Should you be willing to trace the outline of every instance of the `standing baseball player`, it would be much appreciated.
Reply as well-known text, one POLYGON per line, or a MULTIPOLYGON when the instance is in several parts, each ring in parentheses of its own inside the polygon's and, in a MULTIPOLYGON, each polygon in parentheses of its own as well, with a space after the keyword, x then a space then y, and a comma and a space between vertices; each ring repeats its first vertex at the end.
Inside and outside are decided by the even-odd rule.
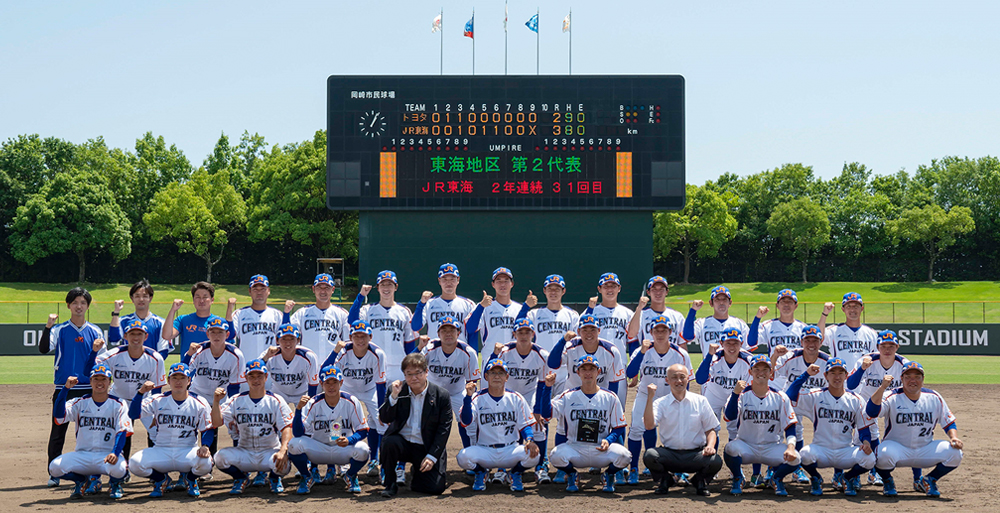
POLYGON ((122 498, 122 481, 126 473, 126 459, 121 456, 126 438, 132 435, 133 431, 125 402, 109 394, 112 378, 112 370, 105 365, 96 365, 89 374, 90 394, 67 401, 68 392, 79 382, 77 376, 69 376, 57 395, 53 410, 53 420, 58 425, 65 425, 69 422, 76 422, 76 451, 56 456, 49 464, 49 474, 53 477, 72 481, 76 484, 70 498, 82 498, 84 485, 90 483, 87 493, 100 493, 100 475, 110 476, 110 499, 122 498))
MULTIPOLYGON (((325 362, 332 354, 336 354, 336 348, 339 342, 346 343, 350 338, 350 324, 347 311, 331 302, 332 295, 335 290, 335 285, 331 275, 323 273, 316 276, 312 288, 316 301, 314 305, 307 306, 296 311, 291 316, 289 322, 297 326, 301 334, 301 344, 315 353, 319 362, 325 362)), ((295 302, 290 302, 293 307, 295 302)))
POLYGON ((647 404, 648 385, 660 385, 655 391, 655 396, 651 399, 658 399, 670 394, 670 387, 662 386, 667 381, 668 370, 672 365, 681 364, 688 369, 688 379, 693 377, 691 360, 687 351, 670 342, 673 329, 671 322, 666 316, 660 315, 653 319, 651 328, 652 340, 643 340, 642 345, 633 352, 625 376, 630 380, 638 379, 637 393, 631 412, 631 422, 628 435, 628 449, 632 456, 628 477, 628 484, 639 484, 638 460, 643 453, 642 448, 644 442, 647 450, 655 448, 657 434, 655 429, 647 430, 644 421, 644 415, 647 404))
POLYGON ((226 396, 226 390, 219 388, 215 389, 212 410, 213 427, 225 425, 231 433, 239 434, 239 446, 220 449, 215 456, 217 468, 233 477, 234 484, 230 494, 241 495, 249 484, 248 473, 254 471, 262 472, 270 471, 269 481, 271 493, 280 493, 285 491, 280 477, 289 472, 290 468, 287 452, 288 443, 292 438, 292 426, 293 414, 286 402, 266 390, 267 366, 261 359, 247 362, 246 373, 249 390, 229 398, 224 404, 219 404, 226 396))
POLYGON ((320 376, 324 392, 313 397, 302 396, 298 402, 293 423, 294 438, 288 444, 289 458, 303 477, 297 490, 298 494, 308 494, 316 481, 309 468, 309 464, 350 465, 344 477, 350 493, 361 493, 357 475, 369 457, 369 446, 363 441, 369 433, 368 423, 363 406, 358 398, 341 390, 345 375, 335 365, 324 366, 320 376))
MULTIPOLYGON (((368 427, 367 434, 370 453, 368 475, 381 476, 378 460, 381 438, 388 426, 379 422, 377 413, 386 397, 386 356, 382 349, 372 343, 372 330, 364 320, 356 320, 351 326, 350 341, 335 357, 334 365, 343 373, 342 390, 364 403, 367 413, 368 427)), ((331 364, 328 359, 324 366, 331 364)))
POLYGON ((775 467, 773 478, 776 496, 787 496, 782 479, 796 468, 801 462, 796 446, 795 426, 797 418, 788 396, 783 392, 770 388, 769 383, 773 373, 767 355, 758 355, 753 357, 750 371, 752 378, 749 388, 744 389, 747 384, 741 380, 737 382, 726 407, 724 418, 725 422, 738 421, 737 436, 726 444, 724 451, 724 460, 733 475, 731 494, 740 496, 744 479, 741 467, 743 463, 760 463, 775 467))
POLYGON ((773 361, 781 355, 774 355, 777 348, 782 347, 788 350, 793 350, 801 347, 800 342, 802 330, 807 324, 796 319, 795 314, 798 305, 797 300, 797 294, 792 289, 784 289, 778 292, 776 303, 776 308, 779 314, 779 318, 764 320, 759 323, 759 329, 758 340, 765 345, 773 361))
POLYGON ((300 345, 301 334, 297 326, 289 323, 280 325, 277 330, 278 346, 270 346, 258 357, 266 362, 270 372, 267 389, 286 401, 290 407, 294 407, 303 395, 310 397, 316 394, 319 384, 319 373, 320 365, 316 354, 310 349, 300 345))
POLYGON ((590 314, 585 314, 579 317, 579 335, 572 338, 564 338, 556 344, 549 356, 548 365, 552 370, 560 370, 564 364, 568 367, 564 370, 569 376, 566 382, 566 389, 580 387, 580 377, 575 373, 575 369, 568 368, 571 362, 575 362, 585 355, 591 355, 601 363, 600 367, 601 371, 597 379, 598 386, 618 395, 618 389, 624 386, 625 368, 621 354, 615 345, 600 337, 601 330, 594 315, 590 314))
POLYGON ((643 340, 654 340, 651 332, 652 326, 652 320, 662 315, 668 319, 674 328, 671 334, 670 342, 687 351, 687 342, 682 336, 685 325, 685 316, 679 312, 666 306, 665 300, 669 292, 667 280, 661 276, 657 275, 649 279, 647 283, 645 293, 640 299, 635 313, 629 323, 628 328, 629 350, 634 351, 643 340))
MULTIPOLYGON (((439 338, 427 341, 421 336, 419 349, 426 359, 428 366, 427 380, 445 389, 451 397, 454 416, 458 417, 461 411, 466 383, 478 383, 480 376, 478 353, 467 344, 458 340, 463 326, 459 319, 449 316, 438 319, 437 333, 439 338)), ((459 430, 464 448, 470 446, 470 440, 465 428, 460 423, 459 430)))
MULTIPOLYGON (((566 339, 568 333, 570 339, 575 338, 580 316, 576 311, 562 305, 562 299, 566 290, 566 284, 562 276, 554 274, 546 277, 543 283, 543 291, 547 300, 546 307, 532 309, 527 316, 534 326, 536 334, 536 344, 551 354, 557 343, 566 339)), ((556 395, 563 390, 568 374, 565 369, 557 369, 555 373, 557 377, 552 391, 556 395)), ((533 296, 529 294, 529 302, 532 302, 533 296)))
POLYGON ((713 315, 696 320, 697 311, 704 305, 703 300, 694 300, 685 320, 683 338, 688 342, 697 342, 705 358, 709 353, 708 347, 712 344, 718 342, 723 332, 729 328, 735 328, 739 330, 740 338, 743 343, 743 349, 751 353, 757 348, 758 327, 760 318, 768 311, 767 307, 760 307, 752 327, 748 326, 742 319, 729 316, 729 310, 732 303, 731 294, 728 288, 724 286, 717 286, 711 290, 709 305, 713 307, 713 315))
MULTIPOLYGON (((464 326, 466 320, 475 308, 476 304, 467 298, 457 295, 457 287, 460 281, 459 270, 454 264, 447 263, 440 266, 438 274, 438 280, 441 290, 440 296, 435 297, 431 291, 424 291, 414 313, 411 324, 412 331, 416 333, 426 325, 427 329, 427 336, 431 339, 439 338, 438 329, 446 316, 456 319, 464 325, 458 337, 463 343, 468 343, 464 326)), ((473 347, 478 351, 478 340, 473 347)))
POLYGON ((123 332, 120 326, 127 326, 134 320, 138 319, 146 326, 147 336, 144 345, 159 353, 161 358, 165 360, 172 349, 171 341, 163 339, 162 334, 164 319, 158 315, 150 313, 149 308, 154 292, 152 287, 146 279, 137 282, 130 288, 129 296, 135 308, 135 312, 121 316, 120 312, 124 304, 122 300, 115 300, 108 335, 109 344, 116 345, 123 339, 123 332))
POLYGON ((409 308, 395 302, 394 296, 398 288, 397 276, 393 271, 385 270, 378 274, 376 284, 380 298, 377 304, 363 305, 373 286, 363 285, 349 312, 349 323, 359 319, 364 320, 372 330, 372 343, 383 350, 386 356, 385 368, 388 381, 404 380, 400 366, 403 358, 414 350, 417 337, 411 327, 412 314, 409 308))
POLYGON ((556 445, 550 455, 550 460, 554 466, 567 474, 567 492, 579 492, 579 477, 575 468, 580 466, 607 467, 602 474, 602 492, 615 493, 615 474, 631 462, 631 453, 620 443, 624 440, 626 422, 623 408, 616 394, 600 388, 596 382, 601 372, 601 362, 592 355, 585 355, 575 362, 574 366, 581 382, 581 387, 568 389, 549 402, 550 386, 555 384, 554 373, 546 377, 546 390, 543 394, 542 417, 554 418, 559 428, 556 435, 556 445))
MULTIPOLYGON (((517 320, 525 317, 530 309, 537 305, 537 297, 534 302, 526 301, 523 305, 511 299, 511 291, 514 285, 512 272, 507 267, 499 267, 493 272, 492 283, 497 297, 493 298, 484 293, 484 299, 472 312, 466 322, 467 340, 470 346, 478 350, 482 347, 482 352, 486 352, 497 344, 507 344, 513 340, 514 325, 517 320), (479 344, 480 336, 483 344, 479 344)), ((534 298, 529 290, 528 299, 534 298)))
MULTIPOLYGON (((599 279, 598 284, 599 299, 597 296, 590 298, 590 304, 584 314, 593 314, 599 328, 602 339, 611 342, 618 350, 623 359, 623 364, 634 349, 629 347, 628 326, 635 312, 619 304, 617 300, 621 289, 621 283, 616 273, 603 273, 599 279)), ((628 387, 623 384, 616 390, 621 404, 626 405, 627 391, 628 387)))
POLYGON ((197 478, 210 474, 213 464, 210 449, 217 431, 212 429, 211 408, 205 398, 189 393, 188 388, 191 382, 189 365, 177 362, 170 367, 168 378, 170 392, 145 394, 153 389, 153 382, 145 382, 134 396, 128 415, 133 420, 141 418, 146 425, 156 427, 150 431, 155 445, 139 451, 129 460, 129 471, 140 477, 152 479, 153 487, 150 497, 159 498, 170 488, 171 481, 167 472, 179 472, 189 496, 196 497, 201 496, 197 478))
MULTIPOLYGON (((723 411, 737 383, 741 381, 749 381, 752 354, 741 349, 742 341, 739 330, 735 328, 727 328, 721 335, 722 350, 720 352, 718 344, 709 344, 709 350, 710 356, 703 359, 695 375, 697 383, 702 386, 702 393, 708 400, 713 410, 721 421, 723 417, 723 411)), ((737 422, 726 423, 730 441, 737 436, 737 422)))
POLYGON ((846 365, 839 357, 825 361, 825 380, 828 386, 804 390, 808 381, 819 374, 820 362, 812 363, 804 373, 791 382, 787 390, 787 394, 799 418, 807 418, 812 421, 814 428, 812 443, 799 449, 802 467, 809 473, 811 482, 810 494, 816 496, 822 495, 822 479, 817 468, 851 469, 844 475, 846 486, 844 495, 855 496, 860 486, 858 477, 873 468, 875 463, 870 425, 873 421, 865 414, 866 400, 845 388, 847 377, 846 365), (853 443, 856 434, 860 441, 860 445, 853 443))
MULTIPOLYGON (((905 466, 922 468, 934 466, 934 470, 920 480, 920 488, 927 496, 940 497, 937 481, 959 466, 963 456, 963 442, 958 437, 956 419, 941 396, 935 391, 923 388, 924 378, 924 369, 918 362, 910 361, 903 366, 902 387, 893 390, 881 403, 879 411, 869 410, 869 415, 876 413, 885 419, 886 425, 885 435, 877 451, 876 469, 883 479, 883 494, 887 496, 897 495, 891 471, 899 466, 905 466), (939 424, 948 436, 949 440, 934 440, 934 427, 939 424)), ((878 405, 874 395, 870 402, 878 405)), ((891 382, 891 379, 885 379, 882 383, 891 382)))
MULTIPOLYGON (((257 358, 269 348, 275 345, 278 328, 282 323, 284 317, 282 312, 272 307, 267 306, 267 300, 270 294, 269 281, 266 276, 258 274, 251 277, 249 284, 249 292, 252 302, 250 306, 241 308, 234 313, 232 323, 236 333, 237 345, 248 358, 257 358)), ((286 304, 286 308, 290 309, 290 305, 286 304)))
MULTIPOLYGON (((206 329, 209 318, 213 316, 211 308, 214 301, 215 287, 209 283, 201 281, 194 284, 191 289, 193 303, 196 312, 177 317, 177 313, 184 303, 183 299, 174 299, 170 310, 163 325, 163 338, 172 341, 175 337, 179 337, 179 351, 181 355, 187 354, 191 344, 198 344, 208 340, 206 329)), ((235 304, 235 298, 228 303, 227 312, 225 318, 230 328, 235 304)), ((235 331, 230 329, 227 335, 227 340, 235 340, 235 331)))
MULTIPOLYGON (((182 358, 182 362, 189 365, 191 378, 190 391, 196 395, 205 398, 212 397, 217 388, 224 388, 229 396, 234 396, 239 393, 240 387, 245 381, 245 361, 243 353, 235 346, 226 341, 229 331, 229 327, 225 320, 217 316, 211 316, 206 324, 206 331, 209 341, 199 344, 192 344, 182 358)), ((213 434, 209 444, 212 455, 216 454, 218 440, 217 427, 213 427, 213 434)))
POLYGON ((488 362, 484 375, 489 387, 476 394, 476 382, 467 382, 459 424, 465 428, 473 443, 458 453, 457 462, 462 469, 475 471, 473 490, 483 492, 486 488, 486 477, 490 468, 510 468, 511 491, 524 491, 522 475, 525 468, 531 468, 539 463, 539 449, 533 440, 532 426, 535 422, 530 406, 520 393, 504 389, 510 373, 503 360, 495 359, 488 362))
MULTIPOLYGON (((846 319, 844 323, 826 327, 824 326, 826 315, 822 316, 820 326, 821 330, 825 327, 824 338, 832 356, 843 360, 849 368, 853 369, 858 361, 866 355, 876 352, 878 335, 875 330, 861 323, 861 316, 864 309, 864 304, 860 293, 850 292, 844 295, 842 301, 842 309, 846 319)), ((823 314, 827 313, 826 307, 823 314)))

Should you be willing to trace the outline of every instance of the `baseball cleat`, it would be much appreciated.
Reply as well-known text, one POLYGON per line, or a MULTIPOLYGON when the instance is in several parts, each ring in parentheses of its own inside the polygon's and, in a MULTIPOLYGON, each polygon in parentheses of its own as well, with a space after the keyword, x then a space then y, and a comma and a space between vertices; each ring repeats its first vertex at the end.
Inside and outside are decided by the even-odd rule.
POLYGON ((878 486, 883 485, 882 479, 880 475, 873 471, 869 473, 868 477, 868 481, 869 485, 878 486))
POLYGON ((781 481, 776 481, 772 480, 774 484, 774 490, 776 496, 781 496, 783 497, 788 496, 788 493, 783 482, 781 481))
MULTIPOLYGON (((325 484, 332 484, 336 479, 337 475, 336 468, 332 466, 328 466, 327 470, 325 474, 321 480, 316 481, 325 484)), ((318 469, 314 469, 318 476, 318 469)))
POLYGON ((270 492, 275 494, 284 492, 284 487, 280 476, 275 476, 268 479, 268 482, 270 486, 270 492))
POLYGON ((567 492, 579 492, 579 477, 578 473, 574 471, 575 472, 569 473, 563 472, 567 484, 566 489, 567 492))
POLYGON ((210 473, 207 474, 196 478, 200 481, 205 482, 212 481, 214 476, 210 473))
POLYGON ((552 483, 552 479, 549 475, 547 468, 543 466, 536 467, 535 475, 536 473, 536 483, 541 484, 552 483))
POLYGON ((171 483, 171 479, 169 475, 165 475, 164 479, 153 483, 153 489, 149 496, 149 497, 156 498, 163 497, 164 493, 169 489, 171 483))
POLYGON ((200 488, 197 479, 186 479, 185 481, 187 485, 186 487, 187 495, 193 497, 200 497, 200 488))
POLYGON ((47 487, 58 487, 60 483, 60 479, 51 476, 47 483, 47 487))
POLYGON ((897 496, 897 491, 892 477, 883 480, 883 495, 888 497, 892 497, 897 496))
POLYGON ((405 464, 401 465, 397 465, 395 472, 396 474, 396 484, 405 484, 405 464))
POLYGON ((315 485, 316 481, 311 475, 301 479, 297 488, 296 493, 301 495, 310 494, 312 487, 315 485))
POLYGON ((88 495, 92 495, 100 493, 102 489, 102 483, 99 475, 92 475, 87 478, 83 494, 88 495))
POLYGON ((741 476, 734 476, 732 480, 732 486, 730 492, 733 495, 741 495, 743 492, 743 488, 744 478, 741 476))
POLYGON ((641 473, 641 475, 646 476, 651 476, 651 473, 649 469, 648 468, 644 468, 641 473))
POLYGON ((856 477, 845 481, 844 490, 844 494, 847 496, 856 496, 861 486, 860 477, 856 477))
POLYGON ((823 493, 822 489, 822 485, 823 481, 821 477, 812 477, 810 480, 810 494, 814 496, 821 496, 823 493))
POLYGON ((126 473, 123 479, 122 480, 123 483, 130 483, 131 479, 131 473, 128 471, 126 471, 126 473))
POLYGON ((567 473, 561 469, 557 471, 555 476, 552 480, 553 483, 558 484, 567 484, 567 473))
POLYGON ((344 477, 347 488, 348 493, 361 493, 361 488, 358 479, 357 475, 349 476, 345 475, 344 477))
POLYGON ((591 467, 588 472, 589 474, 594 475, 598 475, 602 473, 600 468, 598 467, 591 467))
POLYGON ((913 487, 914 491, 921 493, 926 493, 927 489, 924 484, 922 477, 921 479, 917 479, 913 481, 913 487))
POLYGON ((846 489, 846 481, 843 472, 835 473, 832 479, 832 488, 836 491, 842 491, 846 489))
POLYGON ((763 483, 754 486, 759 489, 764 489, 768 487, 773 487, 773 477, 774 469, 769 467, 767 472, 764 477, 763 483))
POLYGON ((166 489, 166 491, 182 491, 186 488, 184 483, 185 477, 183 473, 181 473, 177 481, 171 480, 166 489))
POLYGON ((625 485, 626 481, 625 470, 620 470, 615 473, 614 478, 614 485, 625 485))
POLYGON ((495 483, 505 484, 508 483, 509 477, 508 473, 503 469, 498 469, 493 475, 491 481, 495 483))
POLYGON ((794 476, 798 483, 803 484, 809 483, 811 482, 810 478, 804 470, 800 467, 794 472, 794 476))
POLYGON ((472 488, 475 491, 486 491, 486 471, 481 471, 479 472, 474 472, 474 482, 472 488))
POLYGON ((937 478, 927 477, 926 476, 921 478, 921 485, 925 490, 926 495, 930 497, 940 497, 940 493, 936 485, 937 478))
POLYGON ((116 500, 122 498, 123 494, 122 481, 109 482, 109 495, 110 499, 116 500))
POLYGON ((75 483, 73 492, 71 492, 70 497, 72 499, 79 499, 83 498, 83 489, 86 482, 81 482, 75 483))
POLYGON ((638 485, 639 481, 639 472, 637 467, 631 467, 628 472, 628 476, 627 485, 638 485))
POLYGON ((765 483, 763 476, 759 474, 753 474, 748 482, 749 486, 756 488, 763 488, 765 483))
POLYGON ((239 495, 243 494, 246 489, 249 485, 249 480, 245 478, 241 479, 235 479, 233 483, 233 487, 229 493, 231 495, 239 495))
POLYGON ((511 491, 519 492, 524 490, 523 480, 522 477, 522 473, 518 472, 513 472, 509 474, 510 478, 510 487, 511 491))
POLYGON ((615 493, 615 486, 616 476, 612 474, 608 473, 604 473, 601 475, 602 483, 602 492, 607 493, 615 493))
POLYGON ((370 461, 368 465, 367 472, 367 476, 377 476, 381 475, 379 463, 376 461, 370 461))
POLYGON ((676 483, 682 486, 691 486, 689 479, 689 475, 685 473, 675 473, 675 479, 676 483))
POLYGON ((267 477, 265 472, 258 472, 249 485, 252 487, 264 486, 267 482, 267 477))

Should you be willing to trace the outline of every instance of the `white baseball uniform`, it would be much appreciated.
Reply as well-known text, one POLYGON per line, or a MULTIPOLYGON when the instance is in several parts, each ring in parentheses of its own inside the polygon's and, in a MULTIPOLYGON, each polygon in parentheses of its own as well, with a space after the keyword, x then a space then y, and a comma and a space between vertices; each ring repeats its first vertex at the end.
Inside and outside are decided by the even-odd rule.
POLYGON ((259 312, 248 306, 238 309, 233 315, 233 325, 236 332, 237 345, 245 355, 259 355, 271 346, 276 345, 276 333, 283 320, 283 313, 275 308, 267 307, 259 312))
POLYGON ((846 391, 839 397, 835 397, 825 386, 802 392, 792 404, 798 417, 809 418, 815 428, 811 443, 799 450, 803 465, 815 464, 821 468, 850 469, 856 464, 868 469, 874 467, 876 458, 875 453, 865 454, 861 447, 854 443, 856 432, 870 426, 873 420, 866 416, 864 410, 867 401, 854 392, 846 391))
POLYGON ((315 396, 302 408, 301 413, 305 435, 293 438, 288 444, 288 453, 294 455, 305 453, 312 464, 344 465, 350 463, 352 459, 362 463, 368 461, 370 452, 367 443, 360 441, 345 447, 338 446, 335 442, 340 436, 349 437, 359 429, 366 429, 369 423, 360 400, 348 393, 342 391, 337 403, 333 408, 327 403, 325 392, 315 396))
POLYGON ((877 352, 878 335, 876 331, 866 325, 862 325, 858 328, 851 328, 844 323, 826 327, 824 338, 824 342, 830 350, 831 357, 840 358, 845 362, 848 369, 853 369, 857 361, 867 354, 877 352))
POLYGON ((292 406, 296 405, 302 396, 308 394, 309 386, 319 386, 319 362, 317 356, 312 350, 302 346, 297 346, 291 361, 286 361, 280 352, 269 359, 265 359, 266 352, 260 355, 259 359, 264 359, 268 369, 267 389, 282 398, 292 406))
MULTIPOLYGON (((730 365, 725 359, 723 350, 719 350, 711 359, 707 381, 702 386, 702 393, 706 398, 719 419, 723 420, 723 412, 737 382, 741 380, 749 383, 752 354, 744 351, 740 352, 734 364, 730 365)), ((735 420, 726 424, 730 441, 736 437, 737 424, 735 420)))
POLYGON ((166 379, 163 359, 158 352, 143 345, 143 352, 138 359, 132 359, 129 355, 126 344, 114 348, 97 356, 96 364, 105 364, 113 371, 113 379, 109 393, 114 396, 121 398, 128 404, 146 381, 154 382, 154 388, 166 386, 166 379))
POLYGON ((479 333, 482 340, 481 349, 488 349, 494 347, 496 343, 507 343, 514 339, 513 332, 513 325, 522 308, 522 304, 512 300, 507 306, 495 300, 489 307, 484 308, 478 326, 479 333))
POLYGON ((385 369, 388 381, 405 380, 400 366, 406 354, 404 344, 416 340, 417 336, 412 330, 411 325, 412 312, 405 306, 395 303, 391 307, 387 308, 378 303, 361 306, 359 319, 366 321, 373 332, 371 342, 383 350, 386 357, 385 369))
MULTIPOLYGON (((593 309, 586 310, 594 315, 600 330, 600 338, 609 342, 616 348, 622 357, 623 367, 628 363, 629 355, 627 330, 628 324, 634 312, 626 307, 618 304, 613 308, 608 308, 598 303, 593 309)), ((622 384, 618 390, 619 399, 624 406, 627 402, 627 393, 628 387, 622 384)))
MULTIPOLYGON (((749 385, 738 398, 738 417, 730 419, 724 415, 724 421, 738 421, 737 437, 729 441, 725 447, 725 453, 732 457, 743 457, 743 463, 760 463, 775 467, 785 463, 784 452, 788 449, 785 440, 785 429, 798 422, 795 412, 787 395, 783 392, 770 387, 763 398, 757 397, 749 385)), ((792 466, 800 465, 801 457, 787 463, 792 466)))
POLYGON ((599 339, 597 347, 594 353, 587 352, 583 345, 582 339, 578 337, 566 343, 560 369, 565 369, 568 374, 565 388, 575 388, 581 385, 580 377, 576 373, 575 365, 578 359, 587 355, 593 356, 600 364, 600 370, 597 379, 598 386, 609 391, 611 383, 617 382, 619 389, 625 388, 625 367, 622 360, 622 355, 614 345, 604 339, 599 339))
POLYGON ((703 357, 707 356, 710 344, 717 344, 722 345, 721 335, 724 330, 731 328, 735 328, 739 330, 742 343, 741 349, 748 352, 752 352, 755 348, 748 345, 747 340, 749 332, 749 326, 741 319, 731 316, 724 320, 715 319, 714 315, 702 318, 696 319, 694 323, 694 339, 687 342, 695 342, 699 344, 703 357))
POLYGON ((63 454, 55 458, 49 465, 50 476, 60 477, 70 473, 85 475, 108 475, 119 480, 125 476, 127 467, 126 459, 120 455, 115 464, 109 464, 104 461, 107 456, 113 452, 118 432, 125 432, 127 437, 133 434, 132 423, 128 416, 128 407, 125 401, 113 396, 99 404, 93 399, 92 395, 88 394, 81 397, 68 400, 65 406, 65 417, 54 418, 55 423, 60 425, 74 421, 76 442, 75 451, 63 454))
MULTIPOLYGON (((539 383, 543 383, 546 375, 551 371, 547 364, 549 353, 537 345, 532 343, 527 355, 521 355, 517 348, 517 342, 510 342, 496 357, 505 362, 508 368, 509 375, 506 389, 519 393, 526 400, 529 406, 529 411, 533 412, 537 404, 537 389, 539 383)), ((546 439, 546 433, 543 428, 535 427, 533 434, 534 440, 541 441, 546 439)), ((490 358, 484 356, 484 366, 488 363, 490 358)), ((486 375, 484 370, 481 375, 486 375)))
MULTIPOLYGON (((564 336, 567 331, 577 331, 580 315, 575 311, 564 306, 559 311, 553 311, 546 307, 537 308, 532 310, 527 314, 527 318, 532 321, 536 332, 536 338, 535 343, 550 353, 555 346, 564 336)), ((555 369, 556 377, 556 384, 552 387, 553 395, 564 389, 564 385, 568 375, 564 368, 555 369)))
POLYGON ((639 332, 634 340, 640 343, 644 340, 653 340, 652 331, 652 320, 662 315, 667 318, 673 326, 669 340, 672 344, 680 346, 687 343, 682 336, 683 331, 686 320, 685 316, 679 312, 671 308, 667 307, 662 311, 656 311, 650 306, 646 306, 641 312, 640 325, 639 332))
POLYGON ((204 398, 190 392, 184 401, 179 402, 168 392, 147 396, 142 403, 141 418, 146 426, 155 426, 156 430, 150 432, 155 445, 138 452, 129 459, 129 468, 132 473, 140 477, 149 477, 154 470, 162 473, 173 472, 192 472, 199 477, 211 472, 213 461, 211 457, 202 458, 197 455, 200 444, 199 434, 212 428, 211 408, 204 398))
POLYGON ((639 366, 637 391, 631 414, 631 423, 628 435, 629 439, 635 441, 641 440, 645 429, 643 418, 648 395, 647 386, 654 383, 657 387, 654 400, 671 393, 669 387, 666 383, 667 369, 672 365, 681 364, 687 367, 689 371, 689 378, 693 377, 692 364, 688 353, 675 344, 670 344, 668 350, 662 354, 658 353, 655 347, 650 347, 645 353, 641 353, 641 348, 635 350, 630 358, 633 362, 638 358, 642 358, 639 366))
POLYGON ((311 349, 316 355, 319 362, 325 362, 333 351, 339 341, 350 342, 350 324, 347 320, 348 312, 340 306, 331 304, 325 311, 312 304, 291 314, 290 322, 299 328, 301 335, 301 345, 311 349))
POLYGON ((828 385, 824 375, 826 363, 831 357, 824 352, 820 351, 815 361, 806 363, 803 349, 795 349, 790 351, 777 359, 772 383, 773 387, 784 390, 797 378, 807 371, 808 367, 812 364, 818 365, 822 371, 817 374, 808 378, 802 388, 803 392, 811 389, 822 388, 828 385))
POLYGON ((367 351, 360 358, 355 355, 353 343, 348 343, 338 355, 335 364, 342 371, 344 378, 341 390, 350 394, 364 404, 367 410, 368 429, 376 429, 379 434, 384 434, 388 426, 378 420, 378 409, 377 384, 386 385, 385 353, 377 346, 369 342, 367 351))
POLYGON ((784 323, 778 319, 770 319, 759 322, 758 339, 759 345, 764 345, 767 349, 768 355, 773 355, 774 349, 780 345, 786 347, 790 351, 801 348, 801 331, 807 326, 803 321, 795 320, 789 324, 784 323))
POLYGON ((483 389, 471 399, 471 410, 472 420, 469 424, 459 421, 466 429, 472 444, 458 453, 457 458, 458 465, 463 469, 474 470, 478 464, 486 469, 499 468, 511 468, 519 463, 526 468, 534 467, 540 460, 540 454, 532 458, 520 443, 520 432, 526 427, 535 424, 529 405, 522 395, 514 391, 507 390, 498 398, 491 396, 487 389, 483 389))
POLYGON ((217 468, 224 469, 234 467, 244 472, 259 471, 270 471, 280 475, 288 474, 291 465, 279 470, 275 457, 280 446, 281 430, 292 425, 293 415, 287 403, 269 391, 259 400, 250 399, 249 392, 243 392, 228 399, 220 406, 224 424, 230 432, 239 437, 239 446, 220 449, 215 456, 217 468))
POLYGON ((439 338, 428 342, 421 352, 426 357, 428 368, 427 380, 445 389, 451 397, 453 412, 456 417, 460 414, 462 406, 466 383, 472 381, 477 382, 481 378, 477 352, 472 347, 463 342, 458 342, 456 347, 450 354, 446 353, 439 338))
POLYGON ((622 406, 617 396, 606 390, 599 388, 596 394, 589 396, 577 387, 565 391, 552 401, 552 415, 558 426, 557 431, 566 435, 568 441, 555 447, 550 453, 549 460, 554 467, 559 468, 571 465, 575 467, 606 467, 610 465, 620 468, 627 468, 631 460, 631 452, 621 443, 612 443, 607 451, 598 451, 601 441, 611 434, 613 430, 625 427, 626 421, 622 406))
POLYGON ((884 437, 878 448, 876 467, 880 469, 889 470, 899 467, 928 468, 940 464, 950 467, 958 467, 963 457, 963 452, 952 447, 949 440, 934 440, 934 429, 939 424, 945 431, 957 421, 943 398, 935 391, 925 388, 921 390, 920 398, 914 402, 907 397, 901 388, 896 388, 883 399, 879 416, 885 419, 886 428, 884 437))
MULTIPOLYGON (((438 295, 428 300, 424 307, 422 313, 423 324, 427 329, 427 335, 432 339, 438 338, 438 329, 441 323, 441 319, 450 316, 464 324, 477 305, 466 297, 458 296, 451 300, 445 300, 438 295)), ((460 330, 459 340, 463 342, 467 342, 467 334, 465 329, 460 330)))
POLYGON ((243 353, 234 345, 227 343, 221 356, 217 358, 213 356, 209 342, 200 343, 201 349, 191 359, 189 364, 192 372, 191 383, 189 390, 204 397, 213 397, 216 388, 226 388, 230 385, 241 384, 245 382, 245 368, 246 364, 243 353))
MULTIPOLYGON (((909 361, 896 353, 892 365, 887 369, 881 364, 879 352, 869 355, 872 359, 872 363, 866 371, 861 369, 863 357, 858 359, 851 373, 852 378, 856 373, 861 372, 861 383, 853 389, 866 403, 880 386, 885 375, 894 376, 887 390, 892 390, 902 386, 901 378, 903 365, 909 361)), ((880 432, 877 419, 870 426, 873 438, 878 437, 880 432)))

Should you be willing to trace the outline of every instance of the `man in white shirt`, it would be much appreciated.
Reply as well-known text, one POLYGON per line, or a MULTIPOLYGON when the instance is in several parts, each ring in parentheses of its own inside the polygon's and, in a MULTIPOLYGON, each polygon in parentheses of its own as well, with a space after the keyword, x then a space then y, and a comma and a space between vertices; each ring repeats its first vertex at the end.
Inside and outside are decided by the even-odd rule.
POLYGON ((720 423, 705 397, 687 390, 690 370, 682 364, 673 364, 667 370, 667 382, 671 393, 655 400, 657 384, 648 384, 643 419, 646 430, 658 429, 660 446, 647 449, 643 456, 644 463, 658 483, 657 494, 666 494, 674 483, 673 473, 695 473, 690 481, 694 484, 698 495, 710 496, 707 485, 721 469, 723 462, 716 450, 717 433, 720 423))

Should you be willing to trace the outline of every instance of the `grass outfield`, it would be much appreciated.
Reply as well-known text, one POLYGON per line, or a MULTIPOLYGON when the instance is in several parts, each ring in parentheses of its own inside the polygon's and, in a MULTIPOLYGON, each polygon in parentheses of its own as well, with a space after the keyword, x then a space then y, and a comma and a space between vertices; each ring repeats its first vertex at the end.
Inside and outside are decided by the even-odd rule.
MULTIPOLYGON (((932 384, 1000 384, 1000 357, 986 356, 953 356, 925 355, 916 359, 927 369, 927 383, 932 384)), ((48 384, 52 382, 52 356, 0 356, 0 385, 15 384, 48 384)), ((692 354, 692 363, 697 367, 702 359, 700 354, 692 354)), ((166 365, 179 361, 179 355, 169 355, 166 365)))

